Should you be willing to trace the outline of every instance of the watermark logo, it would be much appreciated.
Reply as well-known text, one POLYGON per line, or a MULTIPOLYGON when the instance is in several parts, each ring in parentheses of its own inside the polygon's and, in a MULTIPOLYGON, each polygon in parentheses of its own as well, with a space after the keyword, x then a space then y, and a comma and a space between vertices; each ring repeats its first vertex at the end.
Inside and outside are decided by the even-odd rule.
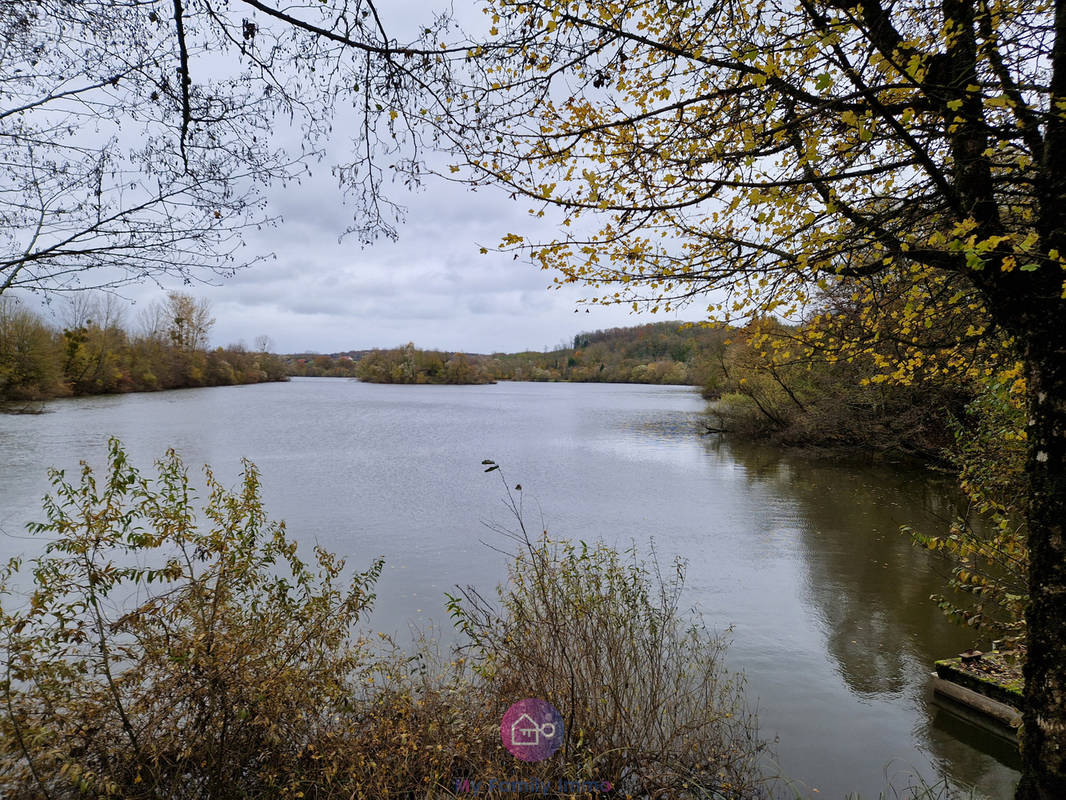
POLYGON ((480 796, 483 792, 487 795, 512 794, 538 794, 542 796, 555 795, 580 795, 584 796, 611 792, 614 785, 608 780, 572 780, 560 779, 554 782, 537 778, 525 779, 498 779, 454 778, 454 793, 480 796))
POLYGON ((564 733, 563 718, 559 711, 548 702, 534 698, 527 698, 512 705, 507 711, 502 719, 500 728, 503 744, 516 758, 528 762, 542 761, 550 757, 562 745, 564 733))

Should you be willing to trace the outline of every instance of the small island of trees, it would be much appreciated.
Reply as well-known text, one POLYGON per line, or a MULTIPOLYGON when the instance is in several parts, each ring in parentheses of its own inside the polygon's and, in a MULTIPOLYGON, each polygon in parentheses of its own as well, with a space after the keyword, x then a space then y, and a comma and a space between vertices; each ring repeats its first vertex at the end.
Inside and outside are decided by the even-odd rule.
POLYGON ((473 363, 462 353, 452 353, 417 349, 413 343, 409 343, 397 349, 371 351, 355 364, 355 376, 364 382, 403 384, 483 384, 495 382, 482 365, 473 363))

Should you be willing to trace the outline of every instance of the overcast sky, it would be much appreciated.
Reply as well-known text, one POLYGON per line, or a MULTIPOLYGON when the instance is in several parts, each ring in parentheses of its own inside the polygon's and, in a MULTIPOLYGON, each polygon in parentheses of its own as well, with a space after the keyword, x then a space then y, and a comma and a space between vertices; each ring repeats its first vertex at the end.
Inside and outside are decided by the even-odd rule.
MULTIPOLYGON (((516 202, 498 190, 482 188, 476 192, 442 180, 429 180, 419 193, 409 193, 400 185, 388 187, 390 199, 409 208, 397 242, 385 240, 363 248, 355 236, 338 241, 358 209, 346 205, 326 162, 300 185, 272 191, 269 213, 283 217, 279 226, 247 234, 245 255, 273 253, 277 258, 261 262, 216 285, 143 285, 121 290, 134 303, 127 320, 133 324, 141 307, 162 298, 166 290, 177 289, 210 299, 216 321, 211 337, 213 346, 243 341, 250 345, 260 333, 270 336, 277 352, 323 352, 395 346, 411 341, 420 347, 477 352, 550 348, 582 331, 678 317, 631 314, 627 307, 578 307, 583 289, 548 290, 554 276, 508 254, 479 252, 480 246, 493 247, 505 232, 529 233, 535 228, 527 213, 528 202, 516 202)), ((402 40, 427 14, 425 0, 390 0, 380 5, 391 33, 402 40)), ((478 27, 483 19, 474 0, 455 0, 455 13, 469 31, 478 27)), ((329 147, 339 161, 350 144, 341 137, 329 147)), ((682 318, 699 319, 699 306, 682 311, 682 318)), ((57 323, 62 324, 62 301, 51 305, 57 323)))
MULTIPOLYGON (((212 300, 216 321, 213 343, 223 345, 243 339, 249 343, 261 332, 272 337, 279 352, 314 350, 321 352, 394 346, 410 341, 421 347, 474 352, 513 351, 553 346, 581 331, 673 317, 630 314, 626 308, 579 307, 580 289, 549 290, 552 275, 507 254, 478 252, 481 245, 493 247, 503 233, 531 229, 525 206, 494 190, 470 191, 453 183, 430 181, 421 193, 404 195, 401 186, 392 194, 409 208, 397 242, 384 240, 363 249, 354 236, 338 242, 338 235, 350 223, 353 209, 345 206, 326 169, 310 182, 275 195, 273 208, 284 216, 284 223, 248 239, 250 249, 275 253, 278 258, 255 265, 217 287, 195 287, 194 292, 212 300)), ((149 287, 144 294, 149 297, 157 292, 149 287)))

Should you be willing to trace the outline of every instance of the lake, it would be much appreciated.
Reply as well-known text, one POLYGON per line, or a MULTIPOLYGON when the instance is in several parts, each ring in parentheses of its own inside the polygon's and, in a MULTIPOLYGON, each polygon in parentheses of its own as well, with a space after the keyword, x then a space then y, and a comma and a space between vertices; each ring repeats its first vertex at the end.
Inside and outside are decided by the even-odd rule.
POLYGON ((664 562, 678 554, 689 562, 685 606, 698 609, 710 627, 730 633, 729 667, 745 671, 750 702, 757 704, 762 734, 776 740, 777 765, 801 794, 837 798, 853 792, 876 798, 889 782, 901 790, 913 774, 976 789, 975 797, 1009 798, 1017 777, 1012 746, 933 705, 927 681, 934 660, 968 648, 971 634, 948 622, 927 596, 942 589, 947 567, 897 532, 902 523, 930 532, 944 529, 958 501, 950 480, 911 465, 872 463, 867 459, 823 460, 698 434, 705 403, 690 387, 509 382, 486 386, 389 386, 334 379, 298 379, 285 383, 54 401, 41 416, 0 415, 0 556, 37 552, 40 544, 25 537, 24 523, 39 517, 48 466, 75 468, 79 459, 102 465, 108 435, 118 435, 142 468, 174 446, 193 467, 209 462, 223 483, 235 484, 243 456, 255 462, 263 472, 266 507, 300 542, 320 544, 361 567, 380 554, 387 560, 372 621, 374 628, 396 634, 446 621, 442 594, 463 583, 490 589, 503 577, 504 558, 491 547, 502 542, 484 523, 508 523, 500 472, 483 473, 483 458, 501 463, 508 485, 522 483, 527 522, 559 536, 656 549, 664 562))

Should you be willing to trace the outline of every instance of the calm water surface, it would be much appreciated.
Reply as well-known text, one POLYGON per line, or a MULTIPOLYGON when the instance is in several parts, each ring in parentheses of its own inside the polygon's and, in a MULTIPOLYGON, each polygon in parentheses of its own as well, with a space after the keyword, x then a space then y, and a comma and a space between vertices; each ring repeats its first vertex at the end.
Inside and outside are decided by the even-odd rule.
POLYGON ((79 459, 103 463, 108 435, 118 435, 143 467, 173 445, 193 466, 209 462, 223 482, 235 482, 243 456, 262 468, 267 507, 299 541, 320 543, 360 566, 379 554, 387 559, 373 626, 395 633, 445 620, 441 595, 458 584, 495 585, 504 568, 485 521, 507 523, 499 475, 482 473, 482 458, 500 462, 510 483, 521 482, 533 527, 541 516, 553 535, 655 547, 664 558, 679 554, 689 561, 688 601, 719 631, 731 627, 730 666, 744 670, 764 735, 777 739, 777 765, 800 793, 818 797, 877 796, 890 781, 900 790, 914 774, 976 788, 977 797, 1007 798, 1016 779, 1010 747, 933 705, 927 685, 932 661, 970 645, 966 632, 946 622, 927 597, 942 588, 943 567, 896 532, 901 523, 936 531, 953 512, 949 482, 910 467, 821 461, 696 435, 704 402, 690 388, 619 385, 506 383, 471 387, 380 386, 335 379, 299 379, 290 383, 68 400, 51 403, 43 416, 0 416, 0 556, 34 552, 40 544, 25 538, 23 524, 39 517, 48 466, 75 467, 79 459))

